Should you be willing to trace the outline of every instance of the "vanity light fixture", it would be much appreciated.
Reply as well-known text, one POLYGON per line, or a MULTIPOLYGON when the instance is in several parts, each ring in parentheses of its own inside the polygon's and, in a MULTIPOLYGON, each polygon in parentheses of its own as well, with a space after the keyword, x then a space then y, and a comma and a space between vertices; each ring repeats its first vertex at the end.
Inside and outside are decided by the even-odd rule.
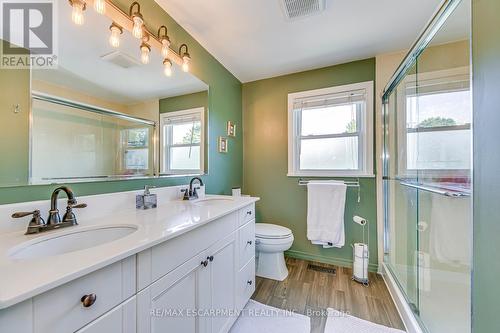
POLYGON ((188 51, 188 47, 186 44, 182 44, 179 49, 179 54, 181 57, 183 62, 182 67, 182 68, 184 72, 188 72, 189 70, 189 64, 191 59, 189 54, 188 51), (181 54, 183 46, 184 48, 185 46, 185 52, 181 54))
POLYGON ((164 68, 164 74, 168 77, 172 76, 172 63, 169 59, 165 58, 163 62, 164 68))
POLYGON ((109 28, 111 32, 111 37, 110 35, 109 41, 110 45, 115 48, 118 48, 120 44, 120 35, 123 34, 123 28, 114 22, 110 25, 110 27, 109 28))
POLYGON ((84 23, 84 17, 83 12, 86 8, 86 2, 83 0, 69 0, 69 2, 72 7, 72 21, 77 25, 83 25, 84 23))
POLYGON ((130 7, 129 12, 129 14, 133 21, 133 26, 132 33, 135 38, 141 39, 143 36, 143 30, 144 22, 143 17, 140 11, 140 4, 137 2, 133 2, 130 7), (136 10, 134 12, 134 8, 135 6, 136 10))
POLYGON ((105 14, 106 8, 106 1, 104 0, 94 0, 94 8, 96 12, 102 15, 105 14))
POLYGON ((164 58, 167 58, 169 54, 169 48, 171 44, 171 42, 168 36, 168 31, 166 26, 162 25, 158 30, 158 38, 162 44, 161 53, 164 58), (162 30, 164 30, 163 34, 162 30))
POLYGON ((150 60, 150 56, 151 48, 147 43, 143 42, 142 42, 140 46, 141 54, 141 62, 144 64, 148 64, 150 60))

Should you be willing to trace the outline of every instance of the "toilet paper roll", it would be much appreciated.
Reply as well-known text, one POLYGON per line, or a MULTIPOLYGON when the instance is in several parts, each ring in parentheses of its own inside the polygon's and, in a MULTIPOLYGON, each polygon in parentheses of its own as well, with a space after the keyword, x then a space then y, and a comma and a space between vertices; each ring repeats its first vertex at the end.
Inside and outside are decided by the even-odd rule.
POLYGON ((368 247, 366 244, 362 243, 355 243, 354 246, 354 255, 359 258, 368 258, 369 254, 368 253, 368 247))
POLYGON ((363 226, 366 225, 367 221, 365 218, 358 216, 354 216, 353 218, 353 222, 357 223, 358 224, 363 226))

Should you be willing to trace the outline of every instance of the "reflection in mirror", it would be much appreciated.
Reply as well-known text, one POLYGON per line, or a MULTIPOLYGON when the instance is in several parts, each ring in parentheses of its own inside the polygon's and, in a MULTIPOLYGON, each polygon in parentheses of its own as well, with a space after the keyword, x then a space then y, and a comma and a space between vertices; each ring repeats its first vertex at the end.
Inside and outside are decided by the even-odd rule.
POLYGON ((114 28, 110 32, 111 19, 92 10, 85 11, 85 25, 75 25, 71 19, 71 7, 65 3, 59 6, 58 15, 58 67, 54 69, 33 69, 31 75, 22 75, 22 70, 17 71, 16 88, 11 87, 12 80, 0 80, 0 88, 9 93, 1 97, 1 104, 15 105, 17 100, 31 92, 31 108, 19 114, 6 116, 1 128, 10 141, 17 142, 16 149, 5 151, 3 155, 9 162, 2 165, 0 186, 113 179, 127 177, 146 177, 162 175, 203 174, 209 169, 207 152, 208 86, 203 82, 173 62, 168 74, 160 51, 152 48, 147 65, 141 62, 141 42, 125 29, 119 35, 114 28), (9 127, 17 128, 14 133, 9 127), (114 38, 109 38, 113 30, 114 38))
POLYGON ((118 114, 100 112, 90 107, 57 98, 57 99, 38 94, 33 94, 32 103, 31 149, 31 181, 35 183, 57 179, 71 179, 76 177, 88 179, 116 176, 137 175, 154 176, 153 143, 155 123, 151 121, 143 121, 118 114), (59 157, 54 162, 53 156, 59 157))
POLYGON ((163 99, 160 102, 160 174, 202 174, 207 161, 204 153, 206 138, 206 113, 208 97, 206 91, 163 99))

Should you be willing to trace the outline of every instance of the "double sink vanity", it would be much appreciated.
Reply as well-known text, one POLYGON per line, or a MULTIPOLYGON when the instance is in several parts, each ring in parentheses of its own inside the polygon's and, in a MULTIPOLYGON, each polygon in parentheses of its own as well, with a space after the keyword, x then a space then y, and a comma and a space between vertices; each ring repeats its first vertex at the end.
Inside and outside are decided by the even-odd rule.
MULTIPOLYGON (((146 210, 136 209, 134 205, 136 192, 126 192, 89 196, 78 199, 89 206, 77 212, 78 225, 67 228, 34 234, 25 235, 28 219, 12 219, 9 224, 0 226, 0 268, 2 272, 0 288, 0 325, 2 331, 20 333, 55 332, 228 332, 255 289, 255 202, 259 199, 248 197, 206 196, 196 200, 182 200, 181 186, 156 189, 158 208, 146 210)), ((16 211, 37 209, 45 212, 49 205, 47 201, 0 205, 1 216, 9 216, 16 211)), ((59 206, 63 207, 67 199, 59 199, 59 206)))

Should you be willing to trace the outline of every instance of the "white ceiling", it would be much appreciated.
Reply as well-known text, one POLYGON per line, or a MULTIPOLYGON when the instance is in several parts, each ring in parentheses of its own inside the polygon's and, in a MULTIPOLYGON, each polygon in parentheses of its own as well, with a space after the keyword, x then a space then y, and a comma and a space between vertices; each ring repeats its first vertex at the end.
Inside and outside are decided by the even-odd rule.
POLYGON ((209 86, 191 74, 183 72, 175 63, 172 77, 166 77, 163 72, 162 58, 159 52, 154 49, 151 53, 151 62, 147 65, 140 64, 140 56, 139 41, 125 30, 122 36, 119 51, 137 61, 137 67, 124 68, 104 60, 100 57, 116 50, 109 45, 108 41, 110 33, 109 28, 111 21, 106 17, 98 14, 93 10, 84 11, 85 21, 84 26, 76 26, 71 20, 71 7, 67 2, 61 3, 58 9, 58 69, 42 70, 33 70, 33 78, 69 88, 83 93, 109 101, 126 105, 133 104, 149 100, 168 97, 207 90, 209 86))
POLYGON ((220 62, 240 80, 244 82, 366 58, 380 54, 409 48, 422 30, 442 0, 327 0, 327 9, 320 14, 290 21, 285 19, 280 0, 155 0, 183 27, 220 62))

